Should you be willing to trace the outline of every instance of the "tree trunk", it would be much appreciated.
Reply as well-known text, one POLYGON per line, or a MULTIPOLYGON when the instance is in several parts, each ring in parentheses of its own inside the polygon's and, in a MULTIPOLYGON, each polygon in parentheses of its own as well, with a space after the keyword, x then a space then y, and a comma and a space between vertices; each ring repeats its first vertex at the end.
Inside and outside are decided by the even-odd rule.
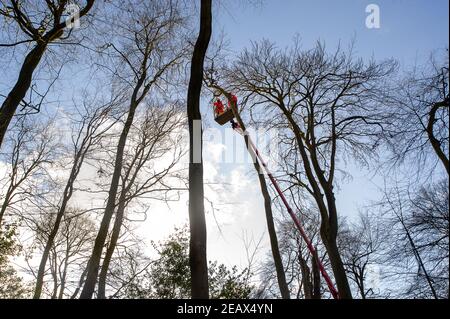
POLYGON ((42 291, 43 283, 45 272, 46 265, 49 257, 50 251, 52 247, 60 226, 63 217, 66 210, 66 207, 72 193, 72 192, 68 189, 72 187, 68 184, 65 189, 62 202, 57 214, 55 222, 47 240, 41 259, 38 271, 36 280, 36 284, 33 297, 35 299, 39 299, 41 295, 42 291))
POLYGON ((115 161, 114 169, 110 187, 108 194, 108 199, 99 230, 97 235, 92 253, 87 266, 88 269, 84 286, 80 295, 80 299, 88 299, 92 298, 95 288, 99 271, 101 258, 111 220, 114 213, 122 166, 124 151, 128 134, 133 122, 136 109, 137 109, 136 97, 139 89, 143 82, 142 77, 135 89, 131 100, 130 109, 124 126, 119 139, 115 161))
POLYGON ((0 109, 0 150, 5 135, 11 120, 13 117, 18 107, 25 96, 31 84, 33 73, 38 65, 47 47, 47 44, 43 42, 39 42, 27 55, 23 63, 16 83, 4 101, 0 109))
POLYGON ((33 299, 39 299, 41 295, 42 291, 43 281, 45 273, 45 269, 48 259, 50 251, 59 230, 62 219, 66 211, 67 204, 72 196, 73 192, 73 185, 80 171, 87 149, 84 149, 84 144, 82 144, 79 152, 75 156, 73 165, 71 170, 70 175, 64 190, 62 198, 61 205, 57 212, 55 222, 47 240, 41 259, 38 271, 36 280, 36 284, 33 299))
POLYGON ((312 299, 321 299, 321 283, 320 276, 319 261, 317 253, 317 249, 316 249, 312 259, 312 265, 313 285, 313 290, 312 299))
POLYGON ((330 233, 328 223, 322 221, 321 230, 321 237, 325 246, 331 265, 335 279, 339 294, 339 299, 352 299, 351 291, 341 257, 339 253, 336 241, 336 237, 332 238, 329 237, 330 233))
POLYGON ((431 277, 429 275, 422 258, 412 237, 409 230, 405 224, 402 216, 400 220, 400 221, 404 230, 409 243, 411 247, 416 260, 418 264, 419 268, 421 268, 423 272, 432 294, 435 299, 439 299, 439 298, 433 285, 433 281, 431 277))
POLYGON ((87 274, 87 266, 83 271, 81 275, 79 280, 78 285, 74 292, 70 298, 71 299, 75 299, 80 291, 83 284, 85 278, 87 274))
POLYGON ((97 295, 98 299, 106 299, 106 283, 109 266, 119 237, 121 228, 123 223, 123 219, 125 207, 125 194, 123 191, 120 198, 115 220, 111 236, 110 242, 106 251, 101 270, 99 276, 98 293, 97 295))
POLYGON ((429 140, 437 156, 444 166, 446 170, 448 175, 450 175, 449 160, 444 151, 441 147, 441 143, 436 138, 434 134, 434 124, 436 120, 436 116, 437 110, 441 107, 448 107, 449 103, 448 98, 446 100, 440 103, 436 103, 431 109, 429 113, 429 118, 426 130, 429 140))
POLYGON ((261 190, 264 200, 265 213, 272 254, 274 262, 277 275, 277 279, 281 295, 283 299, 290 299, 290 293, 288 285, 286 281, 285 273, 279 248, 278 240, 274 223, 273 214, 271 206, 271 198, 267 186, 264 175, 260 171, 260 166, 258 161, 256 159, 255 165, 254 165, 258 175, 261 190))
POLYGON ((63 273, 61 279, 61 285, 59 293, 58 299, 63 299, 64 297, 64 292, 66 284, 67 273, 68 265, 68 254, 66 254, 66 259, 64 263, 64 268, 63 273))
POLYGON ((189 187, 189 210, 190 232, 190 249, 189 254, 191 274, 191 294, 192 298, 209 298, 207 257, 206 254, 207 242, 206 225, 204 207, 203 169, 202 156, 202 137, 200 105, 200 97, 203 78, 204 60, 211 36, 212 30, 212 0, 201 0, 200 29, 193 53, 191 65, 191 72, 188 90, 187 105, 187 110, 190 139, 189 187), (194 149, 194 145, 199 146, 194 149))
POLYGON ((304 298, 307 299, 312 299, 313 291, 313 287, 311 277, 311 273, 310 269, 307 264, 306 260, 303 257, 299 248, 299 254, 298 259, 300 266, 301 271, 303 288, 304 292, 304 298))
POLYGON ((51 262, 50 264, 51 272, 53 279, 53 290, 52 294, 51 299, 56 299, 58 289, 58 285, 57 266, 57 253, 55 249, 53 249, 53 266, 51 262))
POLYGON ((321 216, 321 237, 327 251, 329 257, 339 294, 339 298, 344 299, 352 299, 351 291, 346 274, 337 246, 336 238, 337 236, 337 212, 335 204, 335 199, 333 189, 326 182, 324 178, 323 173, 314 157, 311 158, 313 167, 311 167, 310 159, 307 152, 302 138, 303 134, 300 128, 284 105, 279 105, 282 111, 291 125, 301 156, 306 175, 313 191, 314 198, 318 206, 321 216), (323 197, 322 189, 325 194, 326 200, 326 205, 323 197), (318 177, 319 181, 317 181, 316 176, 318 177))
POLYGON ((2 204, 0 211, 0 228, 1 226, 5 212, 9 205, 10 197, 12 194, 8 188, 7 194, 6 192, 5 197, 5 198, 2 204))

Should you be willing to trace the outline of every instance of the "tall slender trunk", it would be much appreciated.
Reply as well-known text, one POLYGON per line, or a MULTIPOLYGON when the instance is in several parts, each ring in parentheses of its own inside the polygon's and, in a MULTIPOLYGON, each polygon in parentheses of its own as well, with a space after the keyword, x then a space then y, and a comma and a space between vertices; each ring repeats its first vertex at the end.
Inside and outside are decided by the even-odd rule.
POLYGON ((123 219, 125 207, 125 193, 126 192, 122 191, 119 201, 119 203, 112 232, 110 241, 104 257, 101 270, 99 275, 98 292, 98 299, 106 299, 106 284, 108 271, 111 260, 115 249, 117 244, 123 222, 123 219))
POLYGON ((41 259, 37 275, 35 288, 33 298, 35 299, 39 299, 42 293, 43 281, 45 273, 45 268, 48 260, 51 247, 52 247, 60 227, 62 219, 66 211, 67 205, 73 194, 73 185, 79 173, 87 151, 89 147, 85 145, 86 137, 80 147, 79 152, 75 156, 73 165, 67 182, 63 192, 61 204, 56 215, 56 218, 51 231, 47 239, 41 259))
POLYGON ((50 251, 52 247, 57 234, 60 227, 61 222, 66 210, 67 204, 72 194, 70 182, 68 182, 65 189, 62 202, 60 207, 57 213, 56 218, 51 231, 48 237, 40 262, 36 280, 36 284, 34 292, 33 299, 39 299, 41 295, 42 291, 46 265, 49 257, 50 251))
POLYGON ((304 293, 304 298, 307 299, 312 299, 313 293, 313 287, 311 277, 311 271, 306 261, 303 257, 301 252, 299 248, 299 252, 298 261, 299 261, 302 278, 303 289, 304 293))
POLYGON ((100 226, 95 242, 93 250, 87 266, 87 272, 85 284, 80 295, 80 299, 89 299, 93 297, 99 271, 101 258, 111 220, 116 206, 116 200, 121 173, 124 151, 128 134, 133 122, 138 103, 136 102, 136 98, 139 89, 142 85, 144 78, 141 78, 134 91, 133 96, 131 99, 130 109, 124 126, 121 133, 117 147, 114 169, 110 187, 108 194, 108 199, 100 226))
POLYGON ((313 286, 313 292, 312 299, 321 299, 321 282, 319 265, 319 261, 317 253, 317 249, 316 248, 315 253, 312 257, 312 266, 313 286))
POLYGON ((66 260, 65 258, 63 273, 61 279, 61 285, 58 297, 58 299, 63 299, 64 295, 64 290, 65 290, 67 274, 68 266, 68 257, 66 254, 66 260))
POLYGON ((18 79, 1 106, 0 111, 0 150, 5 135, 11 121, 17 109, 30 87, 34 71, 41 60, 48 45, 44 42, 38 42, 34 48, 27 54, 21 68, 18 79))
POLYGON ((204 207, 203 166, 202 157, 202 137, 200 103, 200 97, 203 78, 204 64, 205 55, 210 41, 212 30, 212 0, 201 0, 200 27, 199 34, 194 48, 191 65, 191 70, 187 100, 187 110, 190 139, 189 187, 189 211, 190 233, 190 243, 189 256, 191 275, 191 294, 192 298, 201 298, 205 299, 209 298, 207 254, 207 237, 204 207))
MULTIPOLYGON (((290 299, 290 291, 286 280, 285 271, 283 266, 281 254, 279 250, 279 246, 274 221, 271 203, 271 199, 265 178, 263 174, 261 166, 252 148, 249 143, 249 136, 244 133, 244 140, 247 149, 253 161, 254 167, 259 179, 260 187, 264 200, 265 215, 271 247, 272 254, 276 271, 278 284, 281 295, 283 299, 290 299)), ((241 129, 246 133, 246 127, 240 115, 236 105, 233 104, 232 95, 221 88, 217 87, 227 98, 232 108, 233 113, 241 129)))
POLYGON ((329 230, 323 230, 329 227, 328 223, 322 223, 321 230, 321 237, 326 249, 331 265, 339 293, 339 299, 352 299, 351 291, 345 271, 341 257, 337 247, 336 238, 329 237, 329 230))
POLYGON ((77 298, 78 294, 80 291, 84 281, 87 274, 87 266, 83 271, 81 275, 79 280, 78 285, 74 292, 70 298, 70 299, 74 299, 77 298))
POLYGON ((419 268, 421 268, 424 274, 426 280, 429 286, 430 290, 432 294, 435 299, 439 299, 439 298, 435 289, 433 285, 433 281, 426 268, 422 258, 412 237, 409 230, 405 224, 403 218, 401 218, 400 221, 404 230, 409 243, 413 251, 413 254, 418 264, 419 268))
POLYGON ((339 297, 342 299, 352 299, 351 291, 344 265, 337 244, 337 232, 338 228, 337 211, 334 193, 331 186, 325 184, 323 188, 326 196, 328 212, 329 217, 326 223, 322 222, 321 229, 321 236, 328 254, 335 279, 339 292, 339 297))
POLYGON ((280 292, 283 299, 290 299, 290 293, 285 274, 278 242, 271 205, 271 198, 267 186, 264 175, 260 171, 260 163, 256 160, 254 164, 256 170, 258 175, 261 190, 264 200, 265 214, 271 248, 273 258, 277 276, 277 280, 280 292))
POLYGON ((58 285, 57 266, 57 254, 56 249, 53 249, 53 266, 51 262, 51 271, 53 279, 53 290, 52 294, 51 299, 56 299, 57 294, 58 290, 58 285))

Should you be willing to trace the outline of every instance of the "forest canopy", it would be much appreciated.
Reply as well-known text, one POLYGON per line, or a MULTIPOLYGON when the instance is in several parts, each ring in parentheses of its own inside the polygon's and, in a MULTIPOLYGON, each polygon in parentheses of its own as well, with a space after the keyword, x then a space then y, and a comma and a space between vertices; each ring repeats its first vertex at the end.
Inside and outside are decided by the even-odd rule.
MULTIPOLYGON (((90 0, 56 1, 0 0, 0 299, 272 299, 449 299, 449 72, 448 32, 433 24, 433 45, 412 38, 410 46, 423 54, 412 62, 401 56, 409 48, 387 47, 400 33, 384 33, 383 21, 371 16, 385 11, 369 11, 364 32, 378 32, 384 48, 372 46, 355 34, 346 42, 330 29, 328 38, 319 28, 301 29, 291 20, 272 16, 280 26, 270 29, 265 22, 257 39, 251 35, 258 30, 258 14, 245 22, 233 6, 265 16, 277 1, 214 1, 140 0, 108 1, 90 0), (282 29, 289 22, 292 29, 282 29)), ((431 5, 418 3, 415 9, 435 13, 431 5)), ((289 15, 289 6, 276 8, 289 15)))

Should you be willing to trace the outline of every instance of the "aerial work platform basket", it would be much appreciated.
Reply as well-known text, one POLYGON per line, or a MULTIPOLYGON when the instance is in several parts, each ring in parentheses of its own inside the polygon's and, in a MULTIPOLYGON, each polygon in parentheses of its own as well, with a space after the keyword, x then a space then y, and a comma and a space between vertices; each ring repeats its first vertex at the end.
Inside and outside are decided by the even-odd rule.
MULTIPOLYGON (((230 103, 228 103, 228 106, 225 106, 220 99, 217 99, 214 103, 214 116, 215 120, 218 124, 223 125, 231 121, 234 117, 234 116, 230 103)), ((232 99, 233 97, 233 103, 237 103, 237 99, 233 94, 232 99)))

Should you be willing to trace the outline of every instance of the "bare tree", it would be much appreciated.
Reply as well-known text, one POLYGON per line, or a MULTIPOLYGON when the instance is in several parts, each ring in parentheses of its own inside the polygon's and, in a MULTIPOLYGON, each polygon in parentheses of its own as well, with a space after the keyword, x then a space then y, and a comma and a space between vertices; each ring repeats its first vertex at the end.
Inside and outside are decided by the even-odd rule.
POLYGON ((177 9, 172 2, 158 1, 150 4, 142 1, 132 1, 121 4, 126 6, 127 10, 119 11, 119 18, 115 23, 116 30, 121 30, 120 41, 107 44, 110 48, 114 63, 122 67, 121 72, 114 72, 122 83, 127 89, 125 93, 128 98, 128 104, 126 116, 117 144, 114 167, 106 205, 98 233, 89 263, 85 283, 80 298, 85 299, 92 298, 95 288, 99 271, 101 258, 111 220, 115 210, 123 164, 124 152, 129 132, 134 120, 137 109, 140 104, 145 102, 150 90, 159 85, 163 85, 172 71, 178 66, 184 53, 184 49, 177 46, 176 40, 176 34, 183 19, 177 9))
POLYGON ((414 190, 408 187, 401 187, 397 185, 391 189, 385 191, 384 197, 379 206, 385 220, 386 240, 385 254, 382 260, 385 266, 384 276, 391 280, 401 280, 401 286, 400 296, 412 298, 448 298, 448 280, 449 276, 448 259, 449 226, 448 207, 448 183, 446 180, 434 185, 430 185, 429 189, 421 188, 414 190))
MULTIPOLYGON (((59 232, 53 240, 48 259, 50 265, 46 270, 46 274, 51 276, 53 283, 47 294, 53 299, 62 299, 70 295, 70 289, 74 289, 72 283, 78 273, 78 269, 83 269, 87 260, 91 248, 91 244, 95 237, 95 225, 82 211, 74 210, 69 208, 61 221, 59 232)), ((44 216, 37 222, 36 229, 36 237, 34 247, 40 251, 44 251, 50 234, 54 226, 56 215, 50 213, 44 216)))
POLYGON ((301 51, 297 43, 289 50, 283 51, 278 49, 267 40, 259 44, 253 44, 252 49, 244 51, 236 62, 224 71, 230 87, 236 92, 241 92, 248 104, 253 107, 263 105, 268 127, 286 128, 292 134, 295 150, 298 154, 303 169, 302 176, 296 176, 314 199, 321 214, 321 236, 328 254, 341 298, 351 298, 351 292, 336 242, 338 227, 338 215, 334 190, 338 156, 344 157, 350 154, 357 158, 362 159, 377 146, 383 115, 375 112, 374 101, 380 86, 387 75, 391 73, 396 65, 391 61, 377 63, 373 61, 366 63, 339 49, 334 54, 327 54, 323 46, 319 44, 311 51, 301 51))
POLYGON ((381 223, 377 223, 376 217, 368 214, 360 214, 358 219, 355 223, 345 222, 341 222, 341 228, 338 235, 338 243, 342 256, 344 265, 349 277, 356 286, 359 297, 365 299, 376 296, 374 288, 369 286, 368 281, 372 269, 378 262, 378 255, 381 251, 383 238, 380 228, 381 223))
POLYGON ((181 174, 175 168, 184 152, 178 145, 180 141, 180 129, 185 121, 175 106, 168 106, 165 110, 154 107, 148 109, 140 123, 137 130, 131 130, 129 139, 130 147, 125 157, 121 179, 121 188, 116 210, 114 224, 100 271, 97 298, 102 299, 106 298, 106 289, 108 270, 123 226, 125 215, 125 210, 133 202, 149 195, 155 201, 158 197, 162 200, 167 200, 170 192, 178 192, 179 188, 171 185, 171 179, 181 174), (160 161, 164 165, 157 165, 160 161))
MULTIPOLYGON (((5 20, 5 24, 9 24, 12 19, 14 26, 20 34, 13 42, 0 44, 3 47, 13 47, 24 44, 31 44, 32 48, 26 55, 22 65, 16 82, 11 90, 4 99, 0 109, 0 148, 2 145, 4 137, 10 123, 18 107, 22 101, 30 87, 35 69, 37 68, 45 52, 50 44, 69 36, 72 32, 72 28, 66 29, 69 24, 75 22, 68 15, 69 6, 71 2, 66 0, 62 1, 58 1, 50 0, 38 3, 15 0, 2 0, 0 3, 0 17, 5 20), (69 30, 65 36, 64 30, 69 30)), ((90 11, 94 4, 94 0, 86 0, 78 12, 78 17, 83 17, 90 11)))
MULTIPOLYGON (((281 218, 278 222, 280 252, 282 257, 287 284, 289 285, 290 295, 297 299, 320 299, 325 295, 326 287, 320 279, 320 272, 318 272, 317 261, 316 257, 323 261, 325 267, 329 268, 329 264, 324 259, 325 255, 317 256, 311 256, 306 245, 302 240, 296 229, 290 220, 281 218)), ((316 251, 320 251, 321 246, 319 235, 319 221, 317 212, 304 206, 301 211, 299 217, 302 221, 305 231, 309 234, 312 241, 316 247, 316 251)), ((278 296, 271 290, 271 284, 275 279, 273 275, 273 261, 271 260, 263 264, 262 275, 263 289, 268 290, 269 296, 278 296)), ((278 209, 282 210, 283 206, 277 205, 278 209)))
POLYGON ((50 164, 56 155, 58 138, 56 138, 52 120, 37 125, 36 121, 33 125, 26 117, 21 117, 15 124, 14 129, 9 139, 5 140, 6 146, 1 154, 9 165, 6 173, 9 175, 3 180, 7 183, 1 186, 0 226, 7 210, 15 210, 15 206, 19 203, 24 201, 29 196, 39 196, 34 191, 33 184, 29 179, 43 179, 46 173, 45 168, 45 164, 50 164))
POLYGON ((36 285, 34 293, 34 299, 40 298, 46 266, 51 250, 53 246, 53 242, 57 235, 68 204, 73 194, 76 180, 80 172, 85 159, 88 154, 100 139, 104 133, 110 129, 114 125, 115 121, 110 121, 109 115, 114 105, 115 101, 113 100, 93 110, 89 109, 89 106, 83 105, 84 109, 81 113, 81 119, 78 126, 76 125, 73 135, 71 136, 73 144, 72 154, 69 155, 72 162, 72 166, 59 202, 57 206, 57 211, 52 230, 48 235, 47 242, 43 251, 36 280, 36 285))
POLYGON ((205 299, 209 298, 208 277, 208 269, 206 252, 207 246, 207 238, 204 205, 203 169, 202 154, 202 135, 200 105, 200 98, 203 80, 204 66, 204 61, 209 44, 212 32, 212 0, 201 0, 200 19, 200 23, 199 32, 192 56, 191 69, 187 99, 187 112, 190 138, 189 145, 190 149, 189 160, 189 204, 190 236, 190 248, 189 252, 191 275, 191 292, 192 298, 201 298, 205 299))
MULTIPOLYGON (((387 113, 391 114, 391 122, 386 131, 385 135, 393 153, 392 163, 400 164, 407 160, 411 164, 417 166, 418 170, 425 170, 427 163, 430 159, 430 154, 441 162, 449 175, 449 161, 448 157, 449 147, 449 81, 448 48, 443 55, 436 53, 432 55, 428 63, 422 66, 417 66, 402 79, 399 86, 394 85, 394 92, 390 98, 386 99, 388 108, 387 113)), ((431 164, 431 169, 435 169, 435 165, 431 164)))

